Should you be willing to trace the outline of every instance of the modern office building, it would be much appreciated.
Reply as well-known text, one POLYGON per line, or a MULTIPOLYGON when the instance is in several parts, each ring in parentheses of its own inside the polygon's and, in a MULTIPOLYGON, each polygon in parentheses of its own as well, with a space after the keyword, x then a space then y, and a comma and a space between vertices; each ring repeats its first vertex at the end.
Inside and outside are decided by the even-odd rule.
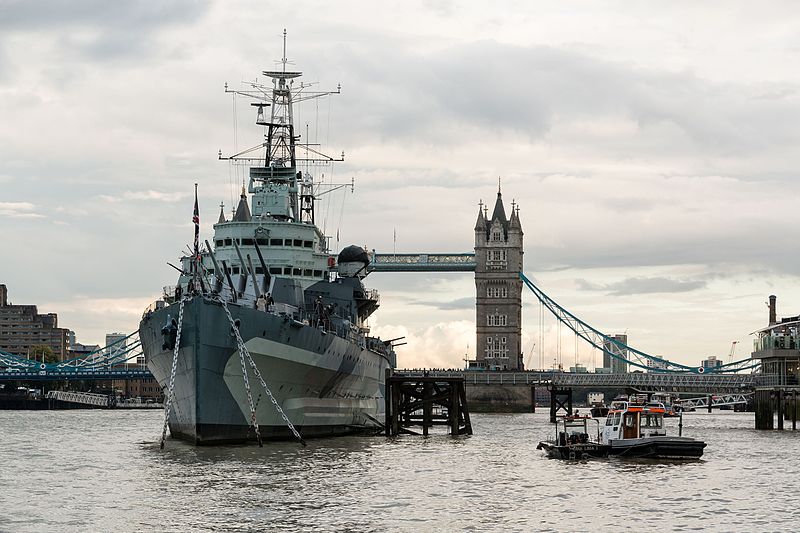
MULTIPOLYGON (((603 367, 611 369, 611 373, 628 373, 628 363, 621 358, 627 359, 628 355, 628 351, 611 340, 603 340, 603 367), (619 356, 615 358, 612 354, 619 356)), ((627 334, 616 334, 609 337, 624 345, 627 345, 627 334)))

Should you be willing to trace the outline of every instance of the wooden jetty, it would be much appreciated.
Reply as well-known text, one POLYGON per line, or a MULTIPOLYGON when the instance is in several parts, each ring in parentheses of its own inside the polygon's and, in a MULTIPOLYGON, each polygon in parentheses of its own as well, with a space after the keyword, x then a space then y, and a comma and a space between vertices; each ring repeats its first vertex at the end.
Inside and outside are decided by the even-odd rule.
POLYGON ((387 370, 385 401, 385 432, 388 437, 403 434, 420 435, 410 427, 422 427, 422 435, 427 436, 433 426, 447 426, 450 435, 472 435, 472 429, 466 399, 464 377, 407 376, 400 374, 394 374, 391 370, 387 370))
POLYGON ((552 385, 549 389, 551 394, 550 407, 550 423, 556 423, 557 418, 559 411, 563 410, 567 416, 572 416, 573 412, 573 408, 572 401, 573 397, 572 388, 559 388, 558 386, 552 385))
POLYGON ((796 386, 781 386, 777 387, 771 387, 757 388, 754 397, 755 429, 775 429, 775 421, 777 417, 777 430, 783 430, 785 420, 791 420, 791 430, 797 430, 797 421, 800 416, 800 407, 798 403, 798 394, 800 387, 796 386))

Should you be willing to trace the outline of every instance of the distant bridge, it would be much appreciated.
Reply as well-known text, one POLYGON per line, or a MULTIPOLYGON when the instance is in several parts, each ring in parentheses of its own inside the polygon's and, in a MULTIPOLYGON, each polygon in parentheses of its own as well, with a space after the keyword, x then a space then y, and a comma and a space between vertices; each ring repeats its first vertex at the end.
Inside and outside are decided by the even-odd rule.
POLYGON ((89 370, 78 368, 66 368, 55 370, 12 370, 0 371, 0 382, 5 381, 65 381, 88 380, 118 380, 149 379, 154 378, 148 369, 142 369, 137 367, 132 369, 109 369, 105 370, 99 369, 93 370, 89 370))
POLYGON ((371 257, 371 263, 368 268, 370 272, 474 272, 476 268, 475 253, 442 254, 428 253, 399 254, 373 253, 371 257))
POLYGON ((13 381, 17 380, 34 381, 117 380, 148 379, 154 378, 149 370, 136 364, 136 360, 144 357, 137 331, 102 348, 66 360, 49 363, 34 360, 18 355, 0 351, 0 381, 13 381))
MULTIPOLYGON (((626 388, 642 391, 653 392, 698 393, 702 392, 731 393, 739 393, 760 387, 778 384, 780 376, 754 373, 745 374, 639 373, 638 372, 613 374, 527 371, 515 372, 471 371, 428 371, 427 375, 434 377, 464 377, 468 386, 543 386, 609 388, 626 388)), ((394 375, 421 376, 426 372, 422 370, 405 370, 397 369, 394 375)))

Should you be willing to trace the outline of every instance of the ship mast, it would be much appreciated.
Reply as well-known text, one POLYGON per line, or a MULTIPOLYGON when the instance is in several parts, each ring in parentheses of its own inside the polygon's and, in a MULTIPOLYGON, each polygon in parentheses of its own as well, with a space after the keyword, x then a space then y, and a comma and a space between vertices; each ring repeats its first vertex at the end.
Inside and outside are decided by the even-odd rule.
POLYGON ((283 53, 278 70, 268 70, 261 72, 272 80, 271 86, 251 81, 247 90, 229 90, 226 84, 226 92, 257 100, 252 106, 257 108, 256 124, 266 128, 264 143, 227 157, 219 156, 220 159, 251 162, 254 166, 249 169, 250 177, 248 192, 252 194, 269 189, 282 188, 288 196, 289 202, 287 213, 278 215, 290 220, 315 225, 314 205, 317 198, 322 195, 352 184, 327 184, 328 190, 319 193, 310 173, 297 171, 297 162, 324 164, 344 160, 344 153, 337 159, 321 152, 316 144, 300 141, 300 135, 295 134, 293 107, 295 103, 340 93, 341 85, 334 91, 309 91, 310 84, 295 83, 295 79, 301 76, 303 72, 287 70, 287 65, 291 64, 287 57, 287 32, 283 29, 283 53), (297 159, 297 146, 304 148, 305 156, 297 159), (252 157, 253 152, 263 150, 263 158, 252 157), (270 107, 269 120, 265 116, 265 107, 270 107))

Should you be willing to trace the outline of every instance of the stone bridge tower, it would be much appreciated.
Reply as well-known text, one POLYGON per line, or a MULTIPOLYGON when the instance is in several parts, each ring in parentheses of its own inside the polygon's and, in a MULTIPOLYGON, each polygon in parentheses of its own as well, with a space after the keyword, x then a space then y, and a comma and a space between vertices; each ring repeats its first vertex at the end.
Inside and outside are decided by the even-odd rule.
POLYGON ((521 331, 521 299, 523 283, 519 277, 523 267, 523 233, 519 217, 519 208, 512 202, 511 216, 507 219, 499 187, 492 216, 488 216, 487 207, 481 202, 475 229, 475 239, 476 327, 477 331, 476 356, 477 365, 496 370, 523 370, 523 361, 521 331))

